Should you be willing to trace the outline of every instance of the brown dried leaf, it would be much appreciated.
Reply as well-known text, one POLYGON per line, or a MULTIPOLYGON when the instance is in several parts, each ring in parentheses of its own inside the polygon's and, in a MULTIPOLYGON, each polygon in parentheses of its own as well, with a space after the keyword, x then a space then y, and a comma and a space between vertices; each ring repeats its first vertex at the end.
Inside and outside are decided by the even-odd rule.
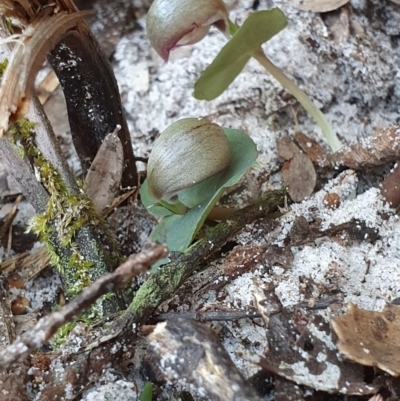
POLYGON ((306 240, 313 240, 314 236, 307 220, 304 216, 296 216, 294 220, 291 228, 289 234, 291 244, 294 244, 302 242, 306 240))
POLYGON ((124 159, 123 154, 123 146, 116 132, 107 135, 100 148, 90 168, 86 177, 86 182, 87 194, 92 200, 97 211, 101 213, 105 208, 111 204, 118 191, 122 176, 124 159))
POLYGON ((283 185, 288 188, 288 192, 291 198, 295 202, 300 202, 311 195, 313 192, 316 184, 317 178, 316 172, 312 163, 308 156, 301 153, 297 153, 290 162, 289 168, 281 172, 283 185))
POLYGON ((23 280, 19 274, 17 273, 15 273, 11 275, 7 278, 7 280, 9 288, 25 289, 25 284, 23 280))
POLYGON ((276 142, 277 150, 279 157, 283 158, 285 160, 289 160, 293 158, 295 154, 299 153, 299 149, 293 141, 289 138, 284 138, 280 139, 277 139, 276 142))
POLYGON ((320 160, 324 159, 326 153, 324 150, 317 142, 301 132, 295 132, 294 138, 297 143, 301 148, 309 157, 313 163, 315 163, 320 160))
POLYGON ((338 9, 340 7, 349 2, 351 0, 293 0, 293 6, 300 9, 305 11, 320 12, 326 12, 338 9))
POLYGON ((280 247, 277 245, 271 245, 265 253, 264 259, 267 264, 271 267, 275 266, 279 266, 285 269, 289 269, 292 265, 294 257, 290 247, 280 247))
POLYGON ((382 312, 369 311, 358 308, 355 304, 349 303, 347 314, 332 319, 331 324, 339 339, 337 344, 339 351, 351 360, 364 365, 377 367, 393 376, 400 376, 400 306, 390 304, 386 305, 382 312))
POLYGON ((288 192, 291 198, 295 202, 300 202, 311 195, 313 193, 316 183, 317 178, 315 169, 312 162, 308 156, 303 153, 297 146, 297 145, 288 138, 284 138, 276 141, 279 156, 290 161, 284 164, 281 173, 283 185, 288 188, 288 192))
POLYGON ((400 164, 396 163, 395 167, 385 179, 382 184, 381 189, 381 194, 385 199, 393 208, 397 208, 400 204, 400 164))

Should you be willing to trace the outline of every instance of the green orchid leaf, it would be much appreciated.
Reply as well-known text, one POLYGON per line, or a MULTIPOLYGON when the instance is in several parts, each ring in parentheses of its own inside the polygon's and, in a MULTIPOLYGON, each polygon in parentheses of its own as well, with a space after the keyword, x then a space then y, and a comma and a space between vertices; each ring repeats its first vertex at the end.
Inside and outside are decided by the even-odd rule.
POLYGON ((277 8, 274 9, 252 13, 245 21, 230 40, 221 50, 210 66, 204 71, 195 85, 194 98, 201 100, 212 100, 216 98, 224 92, 242 70, 252 55, 261 45, 269 40, 287 26, 287 20, 283 12, 277 8))
POLYGON ((161 218, 172 215, 174 213, 173 212, 165 207, 158 204, 156 204, 155 200, 151 198, 151 197, 148 192, 148 187, 147 178, 143 183, 140 189, 140 195, 142 203, 150 214, 157 218, 161 218))
POLYGON ((207 216, 223 194, 226 189, 236 184, 250 167, 254 164, 258 154, 254 143, 250 137, 244 133, 238 130, 224 128, 224 131, 228 138, 231 147, 232 159, 230 168, 224 173, 196 185, 184 191, 179 194, 179 200, 191 209, 184 215, 171 215, 164 218, 152 233, 152 239, 158 242, 165 243, 170 251, 178 251, 182 252, 189 246, 197 232, 199 231, 207 216))
POLYGON ((140 395, 140 401, 152 401, 152 396, 153 390, 152 385, 150 382, 146 382, 140 395))

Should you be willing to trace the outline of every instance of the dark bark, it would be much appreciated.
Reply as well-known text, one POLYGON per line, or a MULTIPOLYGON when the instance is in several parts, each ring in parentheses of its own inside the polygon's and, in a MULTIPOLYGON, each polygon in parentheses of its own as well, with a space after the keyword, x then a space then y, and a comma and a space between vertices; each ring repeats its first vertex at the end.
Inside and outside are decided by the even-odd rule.
POLYGON ((84 172, 88 169, 106 135, 114 131, 117 125, 122 126, 118 135, 123 145, 125 164, 121 183, 123 187, 133 186, 137 184, 136 168, 129 131, 124 117, 118 88, 112 68, 107 58, 87 26, 83 24, 78 28, 70 31, 51 53, 48 58, 59 79, 63 89, 66 100, 72 136, 74 144, 81 161, 84 172))

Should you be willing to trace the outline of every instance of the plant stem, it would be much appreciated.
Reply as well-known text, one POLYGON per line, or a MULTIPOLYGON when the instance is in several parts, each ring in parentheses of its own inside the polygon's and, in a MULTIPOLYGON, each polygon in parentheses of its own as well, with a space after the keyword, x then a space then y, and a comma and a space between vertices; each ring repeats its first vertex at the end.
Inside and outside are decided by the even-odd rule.
POLYGON ((334 152, 338 150, 342 145, 336 135, 331 128, 324 115, 314 104, 304 92, 292 81, 283 73, 283 71, 273 64, 264 53, 262 49, 259 49, 251 55, 274 77, 279 83, 295 97, 304 108, 313 118, 318 125, 325 136, 328 143, 334 152))

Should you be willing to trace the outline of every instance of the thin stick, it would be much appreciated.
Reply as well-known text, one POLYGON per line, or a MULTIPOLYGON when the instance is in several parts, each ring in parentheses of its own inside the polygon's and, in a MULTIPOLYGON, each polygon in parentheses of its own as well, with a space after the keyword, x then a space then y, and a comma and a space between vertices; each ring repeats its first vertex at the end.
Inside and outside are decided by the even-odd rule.
POLYGON ((67 323, 76 319, 81 313, 87 309, 98 299, 102 296, 117 289, 125 287, 129 283, 133 277, 141 274, 145 272, 158 260, 166 256, 167 252, 166 248, 161 245, 152 245, 147 249, 138 254, 131 257, 121 265, 112 273, 108 273, 97 280, 69 303, 53 314, 40 320, 31 331, 25 333, 21 336, 11 345, 2 352, 0 352, 0 370, 6 370, 15 362, 25 359, 28 355, 51 339, 58 329, 67 323))

